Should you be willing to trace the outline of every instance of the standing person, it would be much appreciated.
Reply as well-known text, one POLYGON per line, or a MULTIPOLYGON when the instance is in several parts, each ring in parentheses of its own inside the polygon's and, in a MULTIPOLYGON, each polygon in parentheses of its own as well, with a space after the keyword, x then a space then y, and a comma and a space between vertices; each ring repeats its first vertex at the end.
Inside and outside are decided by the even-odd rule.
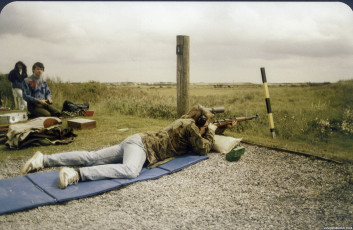
POLYGON ((9 72, 8 78, 12 83, 12 89, 14 100, 15 105, 15 109, 24 110, 25 110, 27 106, 27 102, 25 101, 23 97, 22 84, 24 80, 24 79, 28 77, 27 72, 27 68, 25 64, 21 61, 18 61, 15 65, 14 69, 9 72))
POLYGON ((22 87, 24 94, 24 98, 28 104, 28 110, 33 117, 42 117, 55 116, 59 117, 61 114, 59 110, 52 106, 52 95, 47 83, 43 78, 42 75, 44 71, 44 65, 39 62, 35 62, 32 68, 33 75, 27 78, 23 82, 22 87))
POLYGON ((175 121, 168 126, 156 132, 148 132, 136 134, 129 137, 119 144, 96 151, 89 152, 85 151, 80 151, 52 154, 54 155, 44 155, 40 152, 36 152, 31 159, 26 162, 22 169, 23 174, 46 167, 63 166, 88 166, 75 169, 74 168, 64 167, 60 170, 59 177, 59 188, 65 188, 69 185, 79 181, 94 180, 98 180, 110 178, 136 178, 140 173, 144 164, 146 164, 148 168, 152 168, 173 158, 191 151, 197 154, 206 155, 211 149, 214 143, 214 138, 216 126, 209 122, 214 115, 210 112, 199 105, 194 107, 185 115, 175 121))

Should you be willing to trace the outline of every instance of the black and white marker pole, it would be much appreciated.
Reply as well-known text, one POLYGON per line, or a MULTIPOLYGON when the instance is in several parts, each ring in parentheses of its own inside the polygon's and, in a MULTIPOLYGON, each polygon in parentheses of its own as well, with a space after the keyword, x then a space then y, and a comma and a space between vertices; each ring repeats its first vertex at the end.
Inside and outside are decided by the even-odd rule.
POLYGON ((261 67, 261 72, 263 84, 265 96, 267 110, 268 116, 269 125, 270 127, 270 131, 272 135, 272 138, 274 138, 276 137, 275 133, 275 129, 274 125, 273 116, 271 109, 270 98, 267 81, 266 77, 265 68, 263 67, 261 67))

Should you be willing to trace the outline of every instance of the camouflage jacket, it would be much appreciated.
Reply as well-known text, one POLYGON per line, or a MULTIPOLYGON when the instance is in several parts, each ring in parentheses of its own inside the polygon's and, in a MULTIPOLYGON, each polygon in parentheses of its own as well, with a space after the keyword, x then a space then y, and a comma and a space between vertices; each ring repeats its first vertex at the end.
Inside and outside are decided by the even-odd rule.
POLYGON ((211 149, 214 143, 214 131, 208 129, 202 138, 199 128, 196 125, 194 119, 178 119, 165 128, 157 132, 146 132, 140 134, 145 147, 147 152, 148 168, 152 168, 157 166, 178 156, 186 153, 190 151, 202 155, 206 155, 211 149))

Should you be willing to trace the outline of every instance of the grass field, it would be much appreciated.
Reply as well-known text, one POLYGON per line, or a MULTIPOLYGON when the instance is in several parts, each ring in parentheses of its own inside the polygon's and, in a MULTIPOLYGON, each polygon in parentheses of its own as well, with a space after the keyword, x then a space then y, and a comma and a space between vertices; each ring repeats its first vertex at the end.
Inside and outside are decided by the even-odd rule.
MULTIPOLYGON (((215 119, 259 115, 259 119, 240 123, 235 127, 226 131, 226 135, 237 137, 242 137, 244 141, 306 153, 345 162, 353 163, 353 80, 334 83, 269 84, 269 89, 276 132, 276 138, 272 139, 268 123, 263 86, 258 84, 191 84, 190 91, 190 105, 200 104, 207 107, 225 106, 225 113, 216 115, 215 119)), ((53 95, 54 105, 61 109, 64 100, 70 100, 76 103, 88 102, 95 113, 94 118, 97 122, 97 129, 77 132, 78 136, 74 142, 66 146, 59 146, 33 147, 22 150, 9 150, 4 146, 0 147, 0 159, 23 157, 32 154, 37 150, 50 153, 79 149, 94 149, 120 142, 128 135, 149 130, 156 131, 177 118, 176 109, 176 86, 172 84, 138 85, 131 84, 123 85, 105 84, 96 82, 76 83, 63 82, 58 79, 47 79, 53 95), (126 131, 117 131, 123 128, 130 128, 126 131)), ((2 99, 5 106, 12 106, 11 90, 4 76, 0 76, 0 87, 2 99)), ((66 118, 62 121, 66 125, 66 118)))

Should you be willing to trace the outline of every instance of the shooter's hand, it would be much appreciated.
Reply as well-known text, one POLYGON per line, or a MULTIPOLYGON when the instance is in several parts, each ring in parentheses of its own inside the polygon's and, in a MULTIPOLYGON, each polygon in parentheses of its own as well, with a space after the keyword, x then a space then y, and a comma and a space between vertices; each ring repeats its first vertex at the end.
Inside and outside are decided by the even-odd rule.
POLYGON ((208 129, 213 130, 215 132, 217 128, 217 126, 211 123, 208 125, 208 129))
POLYGON ((44 106, 48 106, 48 102, 47 104, 46 100, 38 100, 38 103, 44 106))

